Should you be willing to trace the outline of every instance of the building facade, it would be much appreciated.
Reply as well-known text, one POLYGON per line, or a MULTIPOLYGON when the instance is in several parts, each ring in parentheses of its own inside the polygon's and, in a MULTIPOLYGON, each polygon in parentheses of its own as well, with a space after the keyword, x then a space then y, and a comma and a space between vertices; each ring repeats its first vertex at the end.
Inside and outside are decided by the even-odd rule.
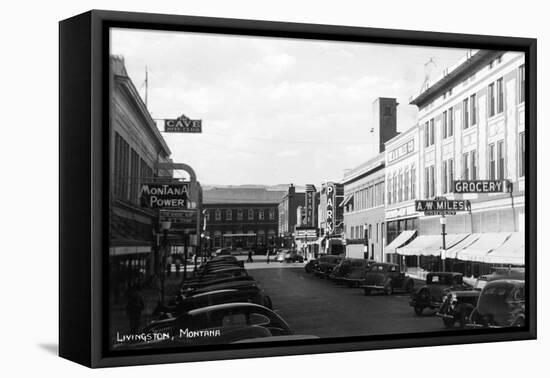
POLYGON ((413 126, 406 131, 386 142, 385 161, 385 180, 386 184, 385 211, 385 230, 382 230, 385 261, 396 262, 395 249, 401 246, 413 237, 418 227, 418 218, 420 214, 415 209, 415 200, 418 199, 419 177, 418 169, 419 165, 419 126, 413 126), (410 231, 400 238, 396 239, 404 231, 410 231))
POLYGON ((141 184, 156 180, 160 177, 172 177, 171 171, 159 171, 156 167, 157 163, 170 163, 170 151, 134 85, 127 74, 122 57, 112 56, 110 62, 110 84, 112 109, 109 136, 110 175, 109 186, 110 203, 109 210, 109 254, 113 281, 118 285, 129 284, 133 281, 143 278, 143 274, 152 274, 155 243, 153 233, 156 227, 156 214, 152 210, 141 207, 139 199, 141 184))
POLYGON ((385 143, 397 135, 397 108, 398 104, 395 98, 381 98, 376 99, 373 103, 373 116, 375 120, 370 129, 377 147, 376 155, 372 158, 347 171, 344 175, 342 182, 344 186, 344 200, 341 204, 344 210, 344 231, 347 256, 374 259, 380 262, 383 258, 385 209, 385 143))
POLYGON ((278 225, 278 207, 280 200, 285 193, 281 191, 273 191, 260 188, 214 188, 203 191, 203 211, 205 223, 204 237, 206 247, 210 249, 225 248, 253 248, 274 246, 276 242, 278 225))
POLYGON ((343 179, 344 191, 344 200, 342 204, 344 212, 344 224, 346 247, 346 256, 356 258, 367 258, 381 261, 383 257, 383 235, 385 216, 384 206, 385 176, 385 155, 381 153, 374 158, 351 170, 347 171, 343 179))
POLYGON ((290 184, 286 193, 283 193, 278 204, 278 236, 280 241, 280 245, 289 248, 293 247, 294 242, 293 235, 295 227, 298 222, 297 211, 299 206, 304 207, 304 213, 305 211, 305 192, 296 192, 296 187, 292 184, 290 184))
MULTIPOLYGON (((515 253, 523 256, 525 215, 525 70, 523 53, 478 50, 468 52, 466 56, 425 87, 410 103, 419 106, 419 199, 431 199, 438 197, 470 200, 471 212, 459 212, 455 215, 446 217, 447 239, 456 241, 456 247, 448 240, 446 249, 451 249, 450 255, 464 261, 485 260, 493 250, 515 248, 515 253), (511 184, 509 193, 474 194, 459 194, 453 192, 453 180, 506 180, 511 184), (471 247, 466 247, 467 241, 471 241, 471 247)), ((440 216, 420 216, 418 224, 418 237, 441 234, 440 216)))

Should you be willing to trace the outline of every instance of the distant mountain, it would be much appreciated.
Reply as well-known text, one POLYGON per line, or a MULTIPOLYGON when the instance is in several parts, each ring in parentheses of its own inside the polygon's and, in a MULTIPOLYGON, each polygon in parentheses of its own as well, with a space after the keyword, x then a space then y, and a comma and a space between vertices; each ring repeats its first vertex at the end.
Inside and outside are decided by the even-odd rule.
MULTIPOLYGON (((203 190, 210 190, 216 188, 236 188, 263 189, 277 191, 287 191, 290 184, 281 184, 269 185, 253 184, 233 185, 211 184, 201 184, 203 190)), ((305 185, 295 185, 297 191, 305 191, 305 185)))

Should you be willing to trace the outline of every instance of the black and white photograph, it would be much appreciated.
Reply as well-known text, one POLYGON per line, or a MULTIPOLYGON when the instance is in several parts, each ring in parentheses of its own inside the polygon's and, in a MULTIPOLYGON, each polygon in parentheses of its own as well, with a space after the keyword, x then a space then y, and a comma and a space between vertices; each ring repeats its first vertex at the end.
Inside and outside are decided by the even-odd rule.
POLYGON ((526 60, 523 52, 517 51, 255 36, 113 27, 109 30, 108 224, 107 305, 108 347, 111 352, 174 350, 249 344, 260 347, 288 342, 311 343, 339 338, 486 332, 491 329, 523 329, 527 328, 526 228, 529 125, 526 121, 526 60))

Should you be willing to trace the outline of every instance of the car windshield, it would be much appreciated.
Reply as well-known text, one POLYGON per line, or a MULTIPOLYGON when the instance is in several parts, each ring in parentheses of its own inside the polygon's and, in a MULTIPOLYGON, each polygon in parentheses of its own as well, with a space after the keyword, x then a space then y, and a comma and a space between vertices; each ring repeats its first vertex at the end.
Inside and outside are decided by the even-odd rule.
POLYGON ((371 266, 370 271, 373 272, 383 272, 387 270, 387 267, 383 265, 375 264, 371 266))
POLYGON ((445 275, 428 275, 426 282, 429 284, 434 284, 453 285, 459 284, 463 281, 462 280, 460 276, 445 275))
POLYGON ((474 289, 482 290, 485 286, 487 284, 487 280, 483 279, 479 279, 475 282, 474 287, 474 289))

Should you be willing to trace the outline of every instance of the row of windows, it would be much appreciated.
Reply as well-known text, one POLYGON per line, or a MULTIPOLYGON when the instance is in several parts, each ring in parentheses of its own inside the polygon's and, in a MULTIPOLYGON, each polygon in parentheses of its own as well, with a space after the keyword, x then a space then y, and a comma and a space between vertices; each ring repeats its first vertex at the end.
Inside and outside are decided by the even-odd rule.
POLYGON ((368 209, 375 207, 384 205, 384 181, 369 185, 366 187, 358 190, 353 193, 353 205, 349 204, 346 208, 347 212, 363 210, 368 209))
MULTIPOLYGON (((244 219, 245 209, 214 209, 214 218, 217 222, 222 220, 222 211, 224 215, 223 219, 229 221, 234 220, 234 213, 236 213, 236 220, 241 221, 244 219)), ((268 220, 275 220, 275 209, 263 210, 265 209, 247 209, 246 212, 248 220, 265 220, 267 215, 268 220)), ((205 211, 205 217, 208 222, 211 218, 210 211, 205 211)))
POLYGON ((392 177, 388 177, 387 192, 388 204, 392 204, 401 202, 416 198, 416 171, 414 166, 398 174, 394 174, 392 177))
POLYGON ((347 224, 345 227, 345 233, 351 240, 360 239, 369 240, 369 241, 378 243, 381 238, 380 233, 381 228, 379 222, 374 225, 375 229, 373 234, 373 224, 366 225, 362 225, 350 226, 348 235, 347 228, 347 224))
MULTIPOLYGON (((489 144, 488 153, 488 179, 495 180, 502 180, 506 178, 506 165, 504 139, 496 142, 489 144)), ((475 180, 479 179, 478 164, 478 155, 477 150, 472 150, 462 154, 462 180, 475 180)), ((443 194, 452 192, 452 184, 454 177, 454 159, 447 159, 442 162, 442 173, 441 188, 443 194)), ((435 166, 433 165, 425 168, 425 179, 424 196, 429 199, 435 195, 435 179, 434 174, 435 170, 435 166)), ((519 162, 519 177, 525 177, 525 164, 526 160, 525 147, 525 132, 519 133, 519 152, 518 156, 519 162)))
MULTIPOLYGON (((487 102, 488 116, 491 117, 503 113, 504 109, 504 83, 502 77, 488 85, 487 102)), ((478 121, 478 102, 476 94, 473 94, 462 100, 462 105, 461 109, 462 115, 462 128, 467 129, 476 125, 478 121)), ((454 116, 453 107, 442 112, 442 138, 445 139, 453 136, 454 132, 454 116)), ((435 143, 435 135, 434 118, 424 123, 424 146, 429 147, 435 143)), ((525 100, 525 66, 521 65, 518 69, 518 103, 522 104, 525 100)))
POLYGON ((127 201, 138 204, 139 198, 139 193, 142 182, 150 180, 153 176, 153 170, 125 140, 121 135, 115 132, 114 170, 113 184, 114 186, 114 195, 116 199, 127 201))

